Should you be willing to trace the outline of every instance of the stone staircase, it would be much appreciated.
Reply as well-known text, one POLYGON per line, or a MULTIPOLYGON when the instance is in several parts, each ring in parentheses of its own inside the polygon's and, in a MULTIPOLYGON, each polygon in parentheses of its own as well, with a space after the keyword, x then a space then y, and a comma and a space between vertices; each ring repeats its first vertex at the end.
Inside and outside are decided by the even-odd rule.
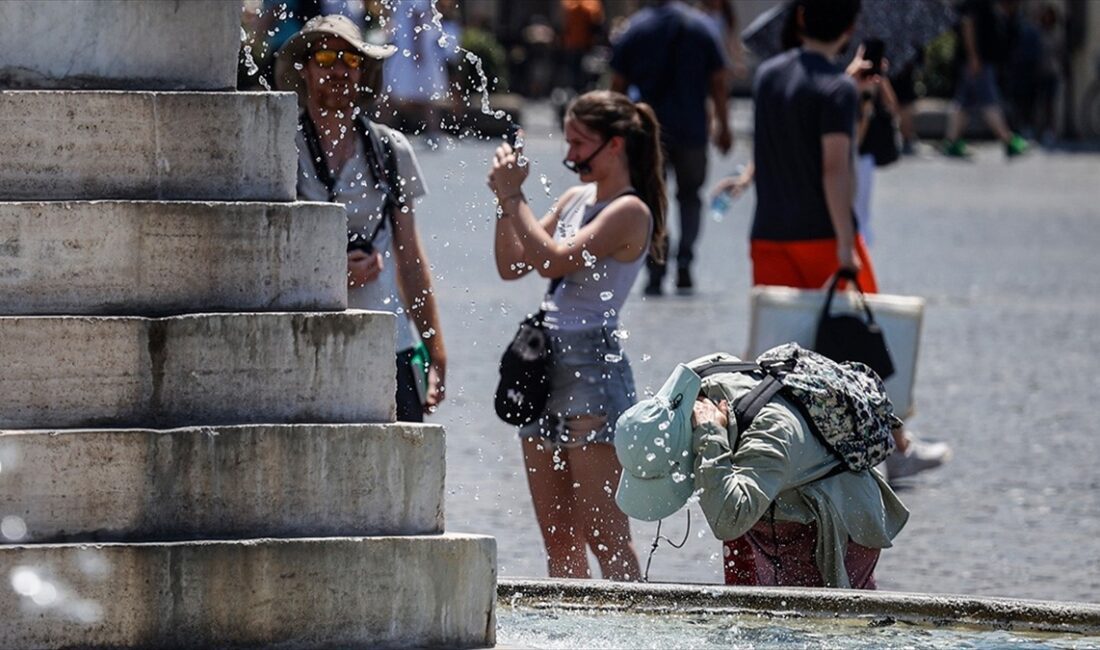
POLYGON ((488 537, 444 533, 445 432, 438 426, 394 423, 394 316, 346 309, 344 211, 337 205, 294 202, 296 101, 290 93, 234 93, 240 6, 224 0, 53 2, 6 0, 0 3, 0 213, 0 609, 0 648, 120 648, 488 646, 495 642, 495 543, 488 537))

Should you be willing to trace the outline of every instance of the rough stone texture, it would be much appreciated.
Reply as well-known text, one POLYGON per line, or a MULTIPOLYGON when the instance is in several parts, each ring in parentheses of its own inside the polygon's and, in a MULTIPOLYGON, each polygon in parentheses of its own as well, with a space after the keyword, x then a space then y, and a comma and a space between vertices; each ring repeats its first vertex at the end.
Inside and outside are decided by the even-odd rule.
POLYGON ((417 424, 377 424, 373 425, 265 425, 148 430, 46 430, 0 433, 0 514, 20 516, 28 531, 19 543, 79 541, 163 541, 167 540, 422 534, 443 533, 444 438, 443 427, 417 424))
POLYGON ((982 598, 958 595, 934 595, 898 592, 787 587, 736 587, 682 584, 601 583, 588 580, 534 579, 501 580, 498 590, 499 599, 513 606, 532 606, 537 608, 603 610, 654 615, 663 612, 751 612, 759 615, 834 618, 892 619, 918 625, 961 625, 1000 630, 1004 629, 1091 635, 1100 634, 1100 605, 1089 603, 1073 603, 1005 598, 982 598))
POLYGON ((155 1, 111 0, 5 0, 0 3, 0 87, 18 88, 233 89, 236 84, 240 27, 240 4, 218 0, 155 1))
POLYGON ((0 200, 132 199, 292 201, 295 197, 297 103, 293 93, 229 93, 74 91, 0 91, 0 150, 5 152, 4 165, 0 166, 0 200))
POLYGON ((0 317, 0 428, 153 427, 262 423, 349 423, 394 421, 394 315, 380 312, 348 311, 331 313, 206 314, 150 319, 134 317, 0 317))
POLYGON ((446 535, 421 537, 340 538, 230 542, 194 542, 167 544, 45 545, 0 547, 0 574, 16 588, 0 589, 0 647, 22 650, 67 647, 96 648, 208 648, 212 647, 359 648, 386 646, 491 646, 495 640, 495 544, 491 537, 446 535))
POLYGON ((0 202, 0 314, 72 314, 153 315, 201 311, 291 310, 341 310, 346 308, 346 214, 339 205, 314 203, 97 202, 0 202))

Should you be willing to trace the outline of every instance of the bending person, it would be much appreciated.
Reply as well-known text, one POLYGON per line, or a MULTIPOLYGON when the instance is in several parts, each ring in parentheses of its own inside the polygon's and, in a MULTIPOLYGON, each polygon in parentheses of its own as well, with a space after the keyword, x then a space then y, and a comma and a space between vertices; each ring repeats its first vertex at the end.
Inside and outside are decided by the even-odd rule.
POLYGON ((617 507, 612 496, 621 471, 612 445, 617 417, 636 401, 632 370, 616 335, 618 316, 648 254, 661 255, 665 236, 665 199, 658 125, 652 109, 615 92, 595 91, 580 96, 565 112, 566 166, 578 173, 583 184, 567 189, 550 213, 538 220, 521 192, 530 167, 507 143, 496 150, 488 182, 499 204, 494 247, 498 272, 504 280, 514 280, 533 271, 546 278, 561 278, 544 303, 552 353, 549 399, 543 417, 519 429, 531 495, 548 556, 550 577, 589 577, 586 547, 597 557, 603 578, 638 580, 639 565, 631 540, 628 518, 617 507))
POLYGON ((743 538, 752 546, 756 585, 875 589, 874 571, 881 549, 889 547, 908 519, 908 512, 880 474, 873 470, 847 471, 838 456, 814 435, 797 408, 781 395, 770 399, 740 435, 730 406, 760 383, 751 373, 720 372, 702 378, 695 370, 711 363, 738 362, 732 355, 712 354, 677 368, 654 397, 640 402, 619 418, 616 450, 625 470, 617 494, 617 503, 631 517, 653 521, 676 513, 695 492, 701 508, 716 538, 728 540, 743 538))

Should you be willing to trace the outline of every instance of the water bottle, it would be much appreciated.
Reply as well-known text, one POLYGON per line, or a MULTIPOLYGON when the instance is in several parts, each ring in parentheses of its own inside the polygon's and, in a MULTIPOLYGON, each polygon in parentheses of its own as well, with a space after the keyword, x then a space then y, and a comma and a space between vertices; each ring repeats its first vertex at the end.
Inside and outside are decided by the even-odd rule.
MULTIPOLYGON (((729 190, 725 190, 716 194, 712 199, 709 208, 710 214, 713 221, 720 223, 723 221, 733 203, 736 199, 729 190)), ((745 170, 743 165, 738 165, 734 172, 735 177, 741 177, 745 170)))
POLYGON ((710 215, 714 222, 720 223, 724 220, 725 216, 733 203, 734 199, 729 191, 725 190, 718 193, 714 196, 710 204, 710 215))

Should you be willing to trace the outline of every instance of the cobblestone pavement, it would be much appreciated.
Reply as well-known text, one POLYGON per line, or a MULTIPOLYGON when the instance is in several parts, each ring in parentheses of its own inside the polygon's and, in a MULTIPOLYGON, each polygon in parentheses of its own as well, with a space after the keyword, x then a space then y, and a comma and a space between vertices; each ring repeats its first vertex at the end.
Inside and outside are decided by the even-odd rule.
MULTIPOLYGON (((1086 601, 1100 601, 1100 430, 1093 413, 1100 400, 1100 254, 1100 155, 1038 152, 1009 164, 998 149, 988 145, 969 163, 932 157, 909 158, 877 175, 874 202, 877 242, 873 252, 883 291, 927 298, 916 390, 917 413, 910 424, 928 437, 949 441, 956 454, 951 464, 917 478, 900 494, 913 513, 909 524, 883 556, 877 574, 882 589, 1086 601)), ((493 214, 484 174, 492 145, 466 138, 419 156, 432 193, 419 205, 418 218, 436 274, 450 359, 449 400, 432 420, 448 427, 447 529, 496 535, 501 576, 544 576, 545 565, 513 429, 495 419, 490 405, 498 357, 522 316, 535 308, 544 282, 534 278, 506 284, 496 277, 491 250, 493 214)), ((644 300, 636 288, 621 319, 630 336, 625 343, 640 390, 657 388, 675 363, 714 350, 742 351, 747 341, 749 273, 746 235, 755 198, 749 193, 722 223, 706 222, 696 267, 699 289, 694 296, 644 300)), ((687 546, 679 551, 663 545, 654 557, 651 580, 720 583, 718 546, 696 510, 687 546)), ((572 180, 559 161, 565 152, 557 130, 532 118, 527 145, 534 166, 527 190, 539 212, 572 180), (543 175, 550 193, 539 187, 543 175)), ((712 152, 712 180, 750 156, 746 136, 727 159, 712 152)), ((656 525, 635 521, 634 535, 643 563, 656 525)), ((663 532, 676 539, 684 533, 682 515, 669 521, 663 532)))

